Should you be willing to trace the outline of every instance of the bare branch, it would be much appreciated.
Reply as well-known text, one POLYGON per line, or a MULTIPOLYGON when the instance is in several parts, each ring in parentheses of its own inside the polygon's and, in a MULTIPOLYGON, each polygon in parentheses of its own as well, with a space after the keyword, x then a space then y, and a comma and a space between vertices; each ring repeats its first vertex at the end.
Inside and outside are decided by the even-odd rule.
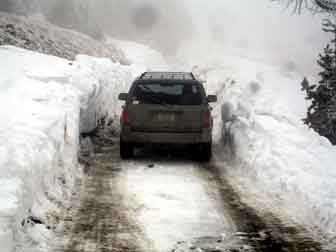
POLYGON ((285 2, 286 6, 289 7, 293 6, 294 13, 295 12, 301 13, 302 9, 308 9, 314 12, 321 12, 336 13, 336 0, 271 0, 274 1, 281 2, 285 2))

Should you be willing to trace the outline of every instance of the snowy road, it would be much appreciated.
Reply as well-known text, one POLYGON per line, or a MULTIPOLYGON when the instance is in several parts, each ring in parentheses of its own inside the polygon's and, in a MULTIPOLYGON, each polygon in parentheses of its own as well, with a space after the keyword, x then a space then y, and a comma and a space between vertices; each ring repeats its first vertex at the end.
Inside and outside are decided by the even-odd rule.
POLYGON ((90 252, 97 251, 131 251, 135 252, 168 251, 184 252, 189 251, 246 251, 323 251, 318 244, 302 236, 297 228, 283 226, 279 220, 270 214, 264 218, 259 217, 256 211, 240 201, 239 196, 222 175, 214 164, 203 165, 187 160, 183 154, 168 155, 164 153, 156 153, 154 157, 148 155, 144 152, 139 154, 136 159, 129 161, 120 161, 119 156, 119 146, 116 138, 101 131, 93 139, 93 147, 92 152, 86 163, 86 178, 78 186, 78 191, 74 196, 72 206, 64 217, 64 227, 58 234, 55 251, 73 252, 80 251, 90 252))

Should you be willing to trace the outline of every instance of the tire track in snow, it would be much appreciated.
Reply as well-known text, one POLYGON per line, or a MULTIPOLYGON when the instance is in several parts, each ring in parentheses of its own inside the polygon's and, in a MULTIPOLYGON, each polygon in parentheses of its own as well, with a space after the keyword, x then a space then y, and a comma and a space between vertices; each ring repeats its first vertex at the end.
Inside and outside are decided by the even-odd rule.
POLYGON ((244 251, 249 251, 266 252, 270 251, 275 252, 303 252, 307 251, 314 252, 332 252, 323 249, 321 244, 309 237, 307 237, 303 228, 287 225, 271 213, 265 213, 261 216, 259 212, 241 201, 239 194, 233 188, 225 175, 225 169, 218 167, 218 164, 211 163, 203 167, 208 170, 213 174, 221 194, 221 201, 224 207, 229 213, 237 228, 236 236, 246 244, 250 250, 241 250, 244 251))
POLYGON ((124 201, 122 179, 119 178, 123 172, 120 165, 118 146, 113 139, 104 136, 104 132, 99 131, 97 136, 92 137, 94 152, 92 156, 92 160, 88 163, 86 169, 88 173, 83 182, 78 198, 73 198, 73 207, 66 215, 64 219, 65 224, 62 232, 58 234, 58 244, 55 251, 70 252, 94 252, 98 251, 105 252, 134 252, 151 251, 151 245, 144 236, 142 230, 136 222, 131 208, 127 207, 124 201))

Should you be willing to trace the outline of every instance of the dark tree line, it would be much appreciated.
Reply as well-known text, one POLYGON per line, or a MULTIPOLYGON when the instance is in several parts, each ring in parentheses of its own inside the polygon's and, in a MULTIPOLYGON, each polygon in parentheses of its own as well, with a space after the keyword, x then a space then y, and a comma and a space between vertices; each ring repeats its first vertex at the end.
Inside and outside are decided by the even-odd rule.
POLYGON ((319 75, 320 79, 318 83, 311 86, 306 78, 301 82, 302 90, 306 92, 306 99, 312 102, 308 109, 307 116, 304 120, 305 123, 316 131, 321 135, 327 138, 336 146, 336 24, 326 19, 323 24, 323 31, 333 34, 333 38, 329 44, 325 47, 323 52, 319 56, 317 63, 322 69, 319 75))

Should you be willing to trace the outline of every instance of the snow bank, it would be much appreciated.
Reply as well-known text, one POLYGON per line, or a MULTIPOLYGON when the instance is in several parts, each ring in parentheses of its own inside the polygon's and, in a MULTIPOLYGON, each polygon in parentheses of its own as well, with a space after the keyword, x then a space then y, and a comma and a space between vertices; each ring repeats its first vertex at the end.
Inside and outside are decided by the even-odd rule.
POLYGON ((158 71, 162 70, 163 71, 171 69, 171 65, 167 64, 166 60, 160 52, 149 47, 150 46, 129 41, 118 40, 110 38, 108 43, 111 43, 124 51, 125 56, 133 65, 137 67, 140 73, 147 71, 158 71))
MULTIPOLYGON (((301 120, 305 115, 307 105, 300 87, 301 77, 291 73, 285 73, 280 69, 257 62, 237 57, 224 56, 222 60, 193 68, 200 76, 208 81, 207 89, 218 94, 220 101, 214 110, 216 121, 215 134, 218 140, 225 135, 226 144, 230 144, 235 160, 235 169, 226 169, 225 172, 232 177, 236 187, 244 188, 243 192, 250 192, 249 198, 255 201, 250 204, 256 204, 257 208, 274 212, 281 215, 291 216, 293 220, 312 228, 315 232, 319 229, 326 233, 336 234, 336 170, 334 169, 336 161, 336 148, 325 139, 306 127, 301 120)), ((217 161, 227 160, 227 152, 222 151, 217 157, 217 161)))
POLYGON ((95 129, 96 127, 97 120, 104 118, 106 122, 113 121, 115 126, 118 128, 121 105, 118 100, 118 96, 120 92, 127 92, 137 72, 134 67, 123 66, 118 63, 114 63, 109 59, 105 58, 94 58, 82 55, 77 57, 74 63, 74 70, 71 76, 71 84, 80 90, 82 94, 81 99, 81 132, 89 132, 95 129))
POLYGON ((0 240, 2 246, 1 251, 12 251, 14 247, 20 251, 48 251, 48 245, 52 239, 52 230, 55 226, 50 217, 60 211, 64 205, 64 201, 71 193, 75 177, 81 175, 81 170, 77 161, 77 155, 79 147, 79 133, 93 130, 97 124, 97 120, 104 116, 108 120, 115 120, 119 105, 117 101, 118 90, 125 91, 131 80, 132 75, 129 67, 124 67, 107 59, 97 59, 84 56, 80 56, 73 62, 51 56, 44 55, 13 47, 0 47, 0 59, 3 63, 0 72, 0 104, 2 108, 0 112, 0 240))

